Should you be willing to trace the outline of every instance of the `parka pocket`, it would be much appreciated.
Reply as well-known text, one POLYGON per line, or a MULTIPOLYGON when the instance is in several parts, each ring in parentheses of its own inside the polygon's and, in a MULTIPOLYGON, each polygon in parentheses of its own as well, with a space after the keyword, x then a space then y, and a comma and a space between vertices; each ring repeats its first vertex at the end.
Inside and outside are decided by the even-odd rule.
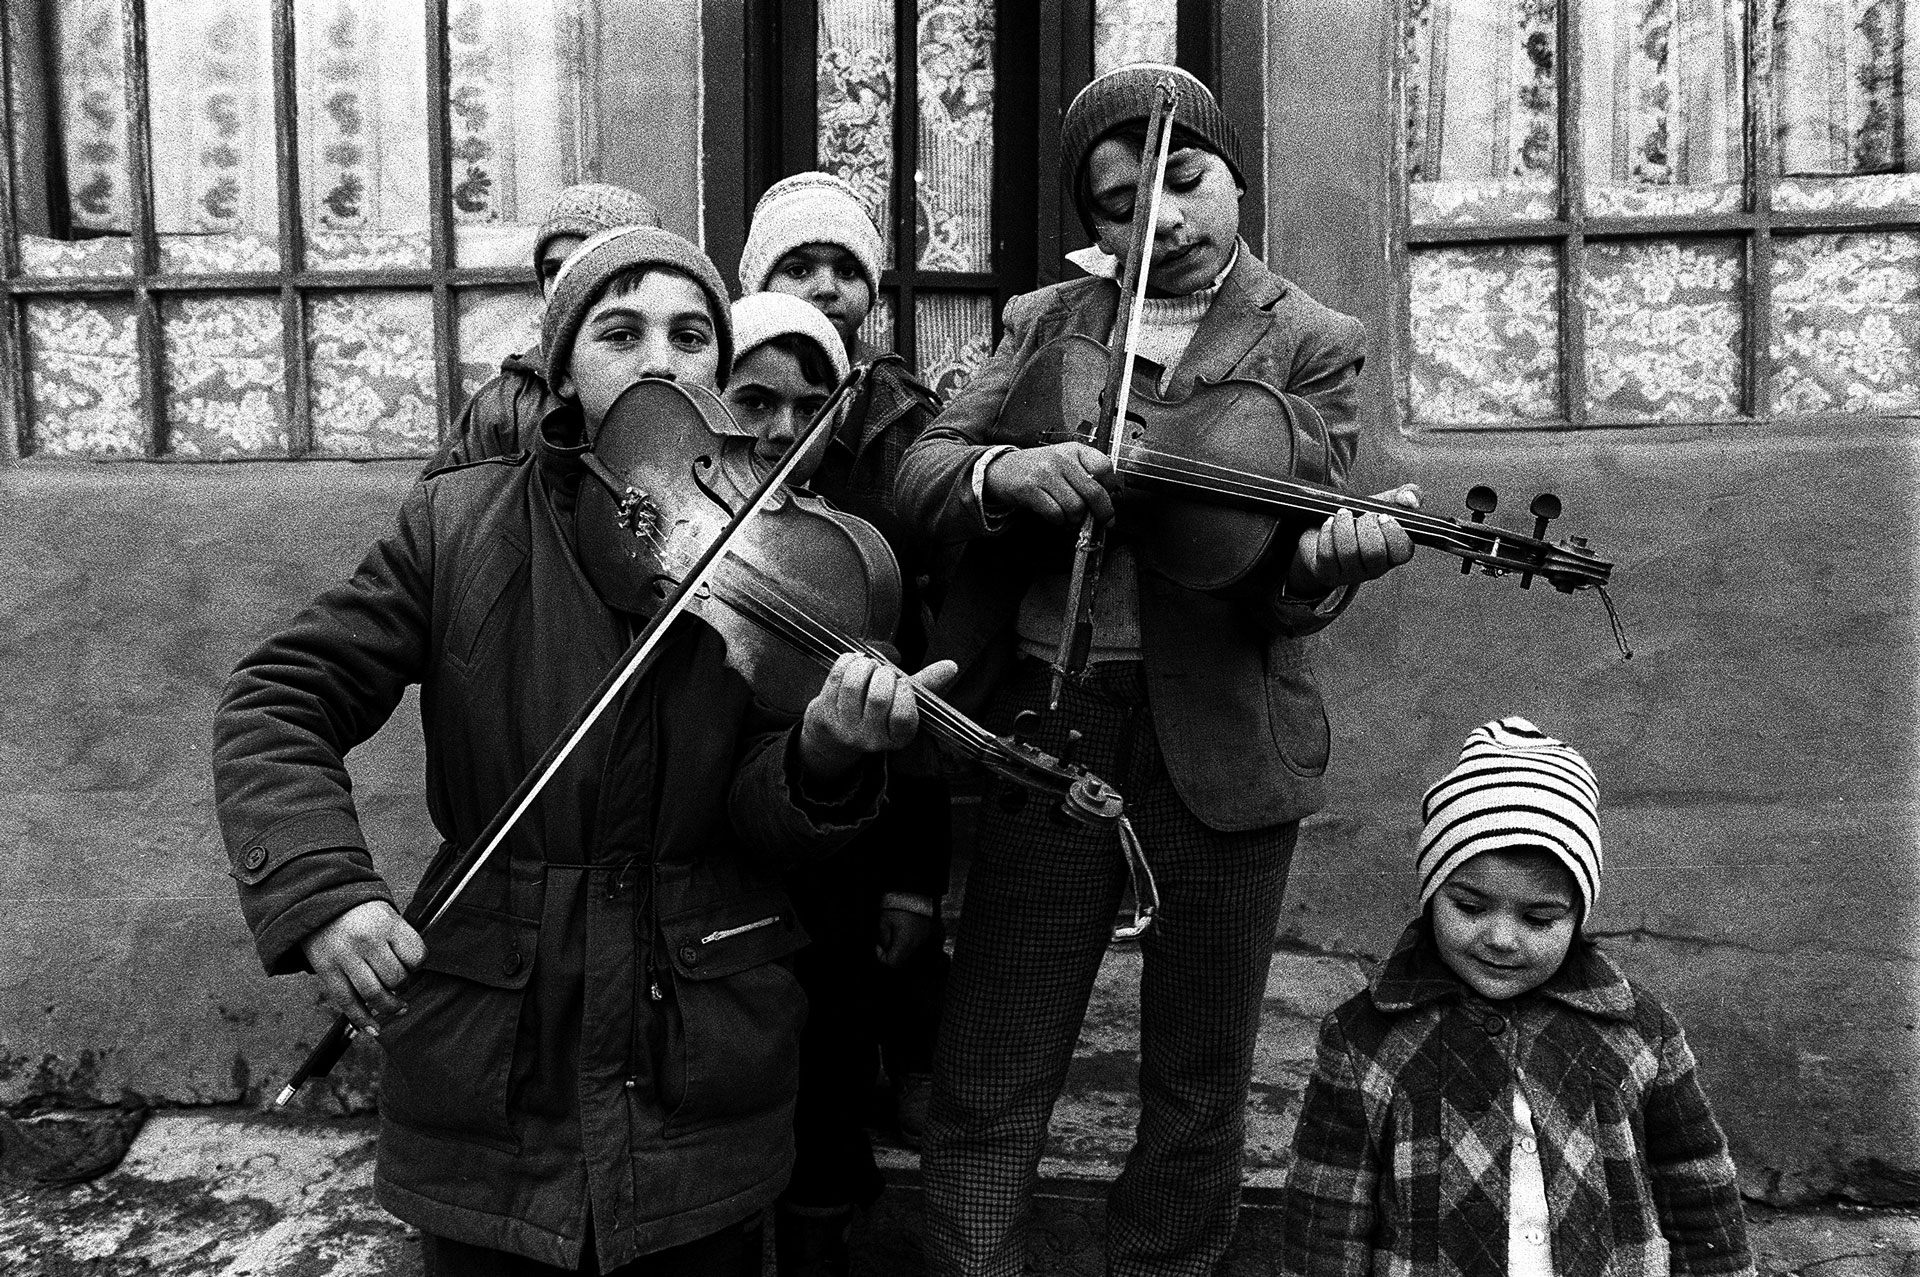
POLYGON ((666 1021, 665 1057, 659 1070, 661 1101, 668 1114, 664 1132, 670 1138, 772 1109, 790 1100, 797 1090, 799 1037, 806 1013, 806 998, 793 974, 780 961, 804 947, 808 941, 784 892, 770 887, 704 905, 661 920, 661 932, 672 967, 671 994, 662 1005, 666 1021))
POLYGON ((518 1140, 507 1108, 516 1037, 527 984, 531 976, 538 933, 537 922, 471 906, 455 905, 426 935, 427 956, 402 995, 409 1011, 383 1024, 378 1041, 385 1055, 380 1106, 383 1116, 404 1125, 432 1129, 459 1138, 517 1150, 518 1140))

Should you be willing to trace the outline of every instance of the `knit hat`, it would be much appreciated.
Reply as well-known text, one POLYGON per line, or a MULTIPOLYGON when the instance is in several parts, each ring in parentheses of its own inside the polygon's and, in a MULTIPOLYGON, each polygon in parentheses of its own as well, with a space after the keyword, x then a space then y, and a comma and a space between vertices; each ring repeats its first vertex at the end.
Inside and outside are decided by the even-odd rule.
POLYGON ((1157 81, 1169 74, 1177 81, 1180 95, 1175 114, 1176 129, 1203 148, 1221 157, 1242 189, 1246 188, 1245 165, 1237 132, 1209 89, 1187 71, 1162 63, 1136 63, 1116 69, 1091 81, 1075 97, 1067 109, 1061 132, 1061 171, 1087 234, 1093 235, 1092 213, 1083 173, 1093 150, 1107 135, 1132 123, 1144 124, 1151 117, 1157 81))
POLYGON ((537 274, 545 248, 553 239, 566 235, 589 237, 601 231, 621 226, 660 226, 657 207, 645 196, 623 187, 606 183, 583 183, 566 188, 556 198, 545 220, 540 226, 533 248, 533 262, 537 274))
POLYGON ((1509 716, 1477 727, 1465 740, 1456 766, 1426 792, 1416 869, 1420 879, 1420 901, 1423 908, 1448 877, 1474 856, 1489 851, 1535 849, 1548 851, 1567 868, 1580 895, 1580 917, 1587 916, 1598 896, 1603 863, 1596 775, 1575 749, 1549 736, 1523 717, 1509 716))
MULTIPOLYGON (((820 348, 832 367, 837 384, 848 376, 850 369, 843 342, 825 315, 809 303, 788 294, 765 292, 748 295, 733 303, 732 312, 734 346, 737 352, 736 361, 743 359, 759 346, 774 338, 789 334, 804 337, 820 348)), ((730 431, 722 424, 722 432, 751 438, 755 431, 736 422, 730 431)))
POLYGON ((801 299, 784 293, 762 292, 749 295, 733 303, 732 314, 736 360, 742 359, 758 346, 775 337, 788 334, 805 337, 820 347, 833 368, 836 380, 844 380, 851 370, 843 342, 830 320, 815 307, 801 299))
POLYGON ((804 245, 822 242, 846 249, 859 263, 871 292, 877 297, 882 265, 882 242, 877 228, 852 187, 833 175, 813 170, 789 176, 769 187, 757 202, 740 262, 739 278, 743 294, 764 292, 769 276, 784 255, 804 245))
POLYGON ((544 315, 541 346, 544 364, 554 384, 564 375, 579 328, 613 276, 630 267, 657 267, 679 271, 693 279, 706 295, 719 345, 717 384, 724 387, 731 368, 733 346, 730 310, 725 287, 716 268, 699 248, 677 234, 657 227, 625 226, 595 233, 563 264, 544 315))

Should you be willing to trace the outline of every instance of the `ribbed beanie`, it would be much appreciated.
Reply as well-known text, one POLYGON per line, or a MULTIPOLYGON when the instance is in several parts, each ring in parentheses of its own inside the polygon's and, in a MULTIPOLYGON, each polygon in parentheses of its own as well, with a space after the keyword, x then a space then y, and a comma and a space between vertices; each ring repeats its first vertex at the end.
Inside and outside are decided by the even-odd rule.
POLYGON ((876 300, 882 268, 882 244, 880 234, 852 187, 832 174, 812 171, 792 175, 770 186, 757 202, 740 262, 739 278, 743 295, 763 292, 774 268, 785 254, 806 244, 821 243, 842 247, 858 261, 876 300))
POLYGON ((657 207, 645 196, 623 187, 606 183, 584 183, 568 187, 559 194, 538 232, 533 249, 533 263, 537 275, 543 251, 551 240, 561 235, 579 235, 584 239, 598 232, 621 226, 660 226, 657 207))
POLYGON ((1093 150, 1107 135, 1134 122, 1144 125, 1152 113, 1155 86, 1162 77, 1172 75, 1178 82, 1180 95, 1175 114, 1175 125, 1225 161, 1241 188, 1247 187, 1244 160, 1237 132, 1208 88, 1188 72, 1168 64, 1136 63, 1113 70, 1087 84, 1070 103, 1061 128, 1061 171, 1087 234, 1093 235, 1092 211, 1085 188, 1084 171, 1093 150))
POLYGON ((1477 727, 1465 740, 1456 766, 1425 793, 1417 864, 1422 908, 1450 875, 1474 856, 1488 851, 1538 849, 1551 853, 1569 870, 1580 896, 1580 915, 1584 920, 1598 897, 1603 863, 1597 779, 1588 763, 1575 749, 1545 734, 1523 717, 1509 716, 1477 727))
POLYGON ((568 258, 558 276, 542 324, 542 356, 551 382, 556 385, 566 371, 577 331, 613 276, 630 267, 658 267, 676 270, 692 278, 706 294, 719 345, 716 384, 725 386, 734 357, 731 318, 725 286, 715 266, 698 247, 675 233, 656 227, 625 226, 596 233, 568 258))

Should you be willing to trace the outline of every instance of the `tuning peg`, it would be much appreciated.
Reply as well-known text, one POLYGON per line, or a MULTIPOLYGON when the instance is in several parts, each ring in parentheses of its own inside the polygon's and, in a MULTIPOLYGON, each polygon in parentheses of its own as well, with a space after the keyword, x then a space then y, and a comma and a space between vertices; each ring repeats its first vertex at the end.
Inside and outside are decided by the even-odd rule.
MULTIPOLYGON (((1529 509, 1536 519, 1532 535, 1535 540, 1543 539, 1549 523, 1553 519, 1559 517, 1562 511, 1562 505, 1557 496, 1551 493, 1541 493, 1534 498, 1529 509)), ((1534 574, 1529 572, 1523 574, 1519 583, 1522 589, 1529 588, 1534 574)))
POLYGON ((1536 539, 1542 538, 1550 521, 1561 516, 1563 506, 1557 496, 1551 493, 1542 493, 1535 497, 1529 508, 1536 520, 1533 535, 1536 539))
MULTIPOLYGON (((1466 497, 1466 505, 1470 512, 1471 521, 1476 524, 1484 523, 1486 516, 1497 508, 1498 499, 1497 494, 1491 487, 1484 485, 1474 485, 1469 491, 1466 497)), ((1460 570, 1462 574, 1469 574, 1473 566, 1473 559, 1463 559, 1460 570)))
POLYGON ((1084 734, 1077 730, 1069 730, 1066 735, 1065 743, 1060 751, 1058 758, 1059 765, 1063 768, 1071 766, 1076 752, 1084 738, 1084 734))

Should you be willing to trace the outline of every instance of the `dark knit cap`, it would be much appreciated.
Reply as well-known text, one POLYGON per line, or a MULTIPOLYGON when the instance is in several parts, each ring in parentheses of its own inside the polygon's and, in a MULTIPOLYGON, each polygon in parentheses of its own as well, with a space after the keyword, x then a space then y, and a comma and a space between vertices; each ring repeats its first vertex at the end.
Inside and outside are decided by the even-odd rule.
POLYGON ((640 193, 610 183, 580 183, 561 191, 538 231, 533 250, 533 264, 537 274, 544 250, 552 239, 565 235, 577 235, 584 239, 600 231, 628 225, 660 226, 659 212, 652 201, 640 193))
POLYGON ((693 279, 706 295, 719 345, 717 383, 724 387, 733 362, 732 326, 727 291, 715 266, 698 247, 677 234, 658 227, 626 226, 596 233, 569 257, 558 276, 543 319, 541 350, 550 380, 556 384, 565 373, 578 330, 615 275, 634 267, 654 267, 675 270, 693 279))
POLYGON ((1061 140, 1061 171, 1087 234, 1093 234, 1092 213, 1084 178, 1091 151, 1108 135, 1131 124, 1144 125, 1153 111, 1155 86, 1165 76, 1175 77, 1180 92, 1175 115, 1176 137, 1218 155, 1226 163, 1241 188, 1246 188, 1245 167, 1238 134, 1209 89, 1187 71, 1167 64, 1138 63, 1116 69, 1090 82, 1072 101, 1063 120, 1061 140))

